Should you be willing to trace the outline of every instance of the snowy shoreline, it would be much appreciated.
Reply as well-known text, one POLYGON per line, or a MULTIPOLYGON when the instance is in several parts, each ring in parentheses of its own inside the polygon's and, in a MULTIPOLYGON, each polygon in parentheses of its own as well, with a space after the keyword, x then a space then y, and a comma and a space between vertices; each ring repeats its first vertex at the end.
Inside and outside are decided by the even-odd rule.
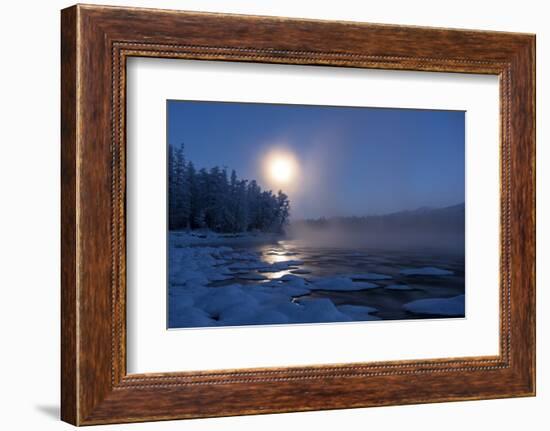
MULTIPOLYGON (((378 320, 378 318, 369 314, 377 309, 364 306, 336 306, 328 298, 313 298, 306 296, 315 290, 325 290, 329 284, 331 289, 345 291, 379 287, 362 279, 354 282, 351 278, 337 277, 330 279, 310 280, 290 272, 299 269, 303 262, 288 256, 279 256, 282 260, 269 263, 257 253, 239 250, 221 244, 238 239, 245 245, 252 241, 273 241, 274 237, 263 235, 244 235, 239 238, 213 234, 198 237, 186 233, 174 232, 170 235, 169 316, 169 328, 301 323, 340 322, 359 320, 378 320), (213 282, 231 282, 221 287, 212 286, 213 282), (265 273, 281 275, 268 279, 265 273), (244 284, 251 281, 255 284, 244 284)), ((270 252, 273 257, 278 253, 274 250, 270 252)))
MULTIPOLYGON (((320 297, 314 292, 357 292, 371 290, 382 291, 415 290, 403 284, 396 284, 391 275, 370 272, 341 274, 332 276, 316 276, 303 267, 304 262, 296 257, 296 253, 287 251, 277 243, 281 236, 260 234, 247 234, 233 235, 179 231, 170 233, 169 272, 169 328, 255 325, 263 324, 319 323, 379 320, 377 308, 366 305, 336 304, 327 297, 320 297), (252 244, 267 244, 264 252, 249 250, 245 247, 252 244)), ((451 316, 463 314, 463 300, 450 298, 438 298, 438 301, 403 307, 409 312, 420 314, 438 314, 451 316)), ((439 278, 452 274, 452 272, 431 267, 402 269, 409 276, 427 276, 439 278)))
POLYGON ((216 233, 209 230, 198 231, 200 230, 190 231, 182 230, 180 231, 169 231, 169 239, 170 243, 177 247, 201 245, 208 246, 214 246, 231 244, 232 245, 265 244, 274 243, 285 238, 284 234, 248 232, 229 234, 216 233))

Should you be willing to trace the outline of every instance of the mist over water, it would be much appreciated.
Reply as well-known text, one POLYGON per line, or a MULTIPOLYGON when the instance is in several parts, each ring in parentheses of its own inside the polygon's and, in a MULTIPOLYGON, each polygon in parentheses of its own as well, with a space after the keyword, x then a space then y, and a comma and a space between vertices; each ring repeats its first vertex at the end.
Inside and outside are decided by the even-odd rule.
POLYGON ((324 218, 312 220, 298 220, 291 223, 286 230, 288 239, 313 247, 356 248, 371 248, 389 251, 393 250, 400 251, 404 250, 413 251, 431 251, 464 255, 465 244, 464 203, 454 206, 435 209, 423 209, 401 212, 378 216, 324 218))

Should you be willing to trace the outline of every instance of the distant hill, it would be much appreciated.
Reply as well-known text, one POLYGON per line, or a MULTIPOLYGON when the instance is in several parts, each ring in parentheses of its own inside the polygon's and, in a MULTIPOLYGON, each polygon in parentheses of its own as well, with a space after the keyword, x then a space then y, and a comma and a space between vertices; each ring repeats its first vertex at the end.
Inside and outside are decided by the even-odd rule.
POLYGON ((464 247, 465 219, 465 203, 441 208, 432 208, 424 207, 413 210, 402 211, 383 215, 374 215, 358 217, 336 217, 297 221, 292 223, 289 229, 289 235, 298 238, 304 238, 310 241, 322 242, 339 244, 341 242, 352 245, 364 244, 380 247, 416 248, 420 247, 447 248, 457 251, 463 251, 464 247))
POLYGON ((465 203, 455 205, 441 208, 430 208, 424 207, 414 210, 398 212, 385 215, 375 216, 369 216, 361 218, 364 224, 376 224, 379 229, 381 227, 391 229, 426 229, 430 231, 441 231, 448 232, 453 231, 460 232, 464 232, 465 226, 465 203))

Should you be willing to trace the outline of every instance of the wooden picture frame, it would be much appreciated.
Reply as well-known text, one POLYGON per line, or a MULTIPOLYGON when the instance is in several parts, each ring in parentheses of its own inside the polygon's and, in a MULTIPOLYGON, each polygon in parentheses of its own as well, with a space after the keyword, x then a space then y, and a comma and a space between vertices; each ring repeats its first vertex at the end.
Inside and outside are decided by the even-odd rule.
POLYGON ((62 11, 61 44, 62 234, 61 419, 75 425, 82 425, 406 404, 526 396, 535 395, 535 36, 527 34, 414 27, 112 7, 76 5, 62 11), (492 74, 500 77, 500 107, 501 171, 500 354, 496 356, 276 368, 128 375, 126 371, 125 150, 126 59, 133 56, 352 67, 381 69, 492 74))

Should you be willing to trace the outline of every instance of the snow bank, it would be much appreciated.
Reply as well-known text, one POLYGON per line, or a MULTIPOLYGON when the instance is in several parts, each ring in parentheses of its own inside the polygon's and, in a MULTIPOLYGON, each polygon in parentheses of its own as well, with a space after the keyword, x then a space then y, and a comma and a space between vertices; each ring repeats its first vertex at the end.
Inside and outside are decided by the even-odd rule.
POLYGON ((370 307, 354 306, 336 306, 329 298, 314 298, 306 297, 295 300, 294 297, 308 293, 308 289, 293 286, 284 282, 280 287, 265 286, 261 285, 253 286, 232 285, 219 288, 207 287, 191 289, 186 298, 176 295, 171 296, 169 315, 169 327, 233 326, 237 325, 305 323, 336 322, 345 322, 357 320, 375 320, 376 317, 368 314, 376 310, 370 307))
POLYGON ((448 316, 465 316, 465 295, 459 295, 451 298, 439 298, 416 300, 403 305, 404 310, 417 314, 424 314, 448 316))

